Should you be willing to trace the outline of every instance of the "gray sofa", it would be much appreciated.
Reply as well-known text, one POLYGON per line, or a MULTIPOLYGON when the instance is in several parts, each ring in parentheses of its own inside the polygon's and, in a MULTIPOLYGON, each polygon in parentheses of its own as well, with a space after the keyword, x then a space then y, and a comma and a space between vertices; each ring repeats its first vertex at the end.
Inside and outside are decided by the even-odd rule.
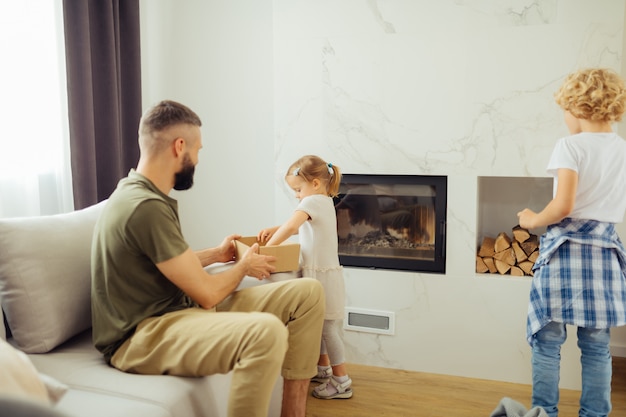
MULTIPOLYGON (((68 416, 112 417, 135 416, 165 417, 226 416, 226 411, 231 375, 216 375, 200 378, 186 378, 162 375, 152 376, 123 373, 107 365, 91 343, 90 290, 89 261, 92 229, 104 202, 91 207, 65 214, 13 219, 0 219, 0 303, 9 332, 0 325, 0 337, 27 354, 39 372, 53 378, 64 392, 54 407, 55 411, 68 416)), ((280 413, 283 379, 279 377, 275 386, 268 415, 278 417, 280 413)), ((246 278, 242 286, 257 285, 256 279, 246 278)))

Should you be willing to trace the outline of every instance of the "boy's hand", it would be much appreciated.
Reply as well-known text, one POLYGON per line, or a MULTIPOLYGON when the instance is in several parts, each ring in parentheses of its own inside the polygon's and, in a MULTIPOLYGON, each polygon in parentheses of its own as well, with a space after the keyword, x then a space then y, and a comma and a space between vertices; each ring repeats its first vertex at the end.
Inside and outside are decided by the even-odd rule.
POLYGON ((535 226, 535 221, 537 214, 533 211, 527 208, 517 213, 519 221, 520 226, 526 229, 533 229, 535 226))

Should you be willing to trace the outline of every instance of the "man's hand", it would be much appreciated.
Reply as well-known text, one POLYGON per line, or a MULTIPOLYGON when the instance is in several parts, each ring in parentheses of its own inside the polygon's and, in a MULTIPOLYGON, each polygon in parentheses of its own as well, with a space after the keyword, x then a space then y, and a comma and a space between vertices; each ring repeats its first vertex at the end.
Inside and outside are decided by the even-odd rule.
POLYGON ((275 266, 269 263, 275 261, 277 257, 266 255, 262 255, 258 254, 259 244, 255 243, 248 249, 239 262, 246 266, 245 274, 249 276, 254 277, 260 280, 268 277, 271 273, 275 271, 275 266))
POLYGON ((218 260, 215 262, 229 262, 235 260, 235 254, 236 254, 234 241, 242 237, 236 234, 226 236, 219 246, 216 247, 217 251, 218 260))

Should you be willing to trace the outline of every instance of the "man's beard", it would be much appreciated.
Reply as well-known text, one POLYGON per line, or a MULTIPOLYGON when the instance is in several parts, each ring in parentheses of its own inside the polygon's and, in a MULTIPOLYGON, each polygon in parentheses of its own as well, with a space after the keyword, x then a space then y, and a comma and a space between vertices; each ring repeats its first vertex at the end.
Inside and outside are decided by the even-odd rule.
POLYGON ((189 189, 193 186, 195 167, 190 158, 188 153, 186 153, 183 160, 183 166, 180 172, 175 174, 175 183, 173 188, 180 191, 189 189))

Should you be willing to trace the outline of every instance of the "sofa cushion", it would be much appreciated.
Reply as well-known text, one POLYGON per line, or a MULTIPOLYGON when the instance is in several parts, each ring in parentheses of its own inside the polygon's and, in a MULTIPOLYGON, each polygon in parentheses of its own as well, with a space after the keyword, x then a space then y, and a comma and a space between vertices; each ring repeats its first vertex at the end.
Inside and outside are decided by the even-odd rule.
POLYGON ((51 407, 32 400, 6 395, 0 394, 0 408, 3 416, 20 417, 71 417, 61 412, 51 407))
MULTIPOLYGON (((189 417, 212 416, 227 416, 227 404, 232 374, 218 374, 203 378, 181 377, 166 375, 141 375, 123 372, 107 365, 102 356, 91 344, 91 332, 88 330, 68 341, 51 352, 44 354, 30 354, 29 358, 40 372, 53 376, 70 388, 56 407, 71 416, 82 417, 87 409, 90 417, 103 416, 131 417, 140 416, 184 416, 189 417), (120 401, 128 402, 128 406, 135 405, 124 410, 118 408, 120 401), (144 408, 153 406, 154 410, 148 410, 144 408)), ((278 378, 275 384, 268 416, 279 417, 282 395, 282 378, 278 378)))
MULTIPOLYGON (((54 408, 56 412, 62 413, 63 417, 113 417, 175 417, 169 410, 164 408, 159 404, 152 403, 148 401, 138 401, 131 397, 127 398, 122 395, 116 396, 112 396, 106 393, 70 389, 68 392, 54 408)), ((200 414, 196 415, 190 414, 189 417, 200 417, 200 414)), ((32 413, 29 417, 35 417, 32 413)))
POLYGON ((28 353, 46 353, 66 340, 91 326, 90 281, 90 256, 92 234, 95 223, 105 203, 105 201, 85 209, 63 214, 25 218, 0 219, 0 301, 15 343, 22 350, 28 353))

